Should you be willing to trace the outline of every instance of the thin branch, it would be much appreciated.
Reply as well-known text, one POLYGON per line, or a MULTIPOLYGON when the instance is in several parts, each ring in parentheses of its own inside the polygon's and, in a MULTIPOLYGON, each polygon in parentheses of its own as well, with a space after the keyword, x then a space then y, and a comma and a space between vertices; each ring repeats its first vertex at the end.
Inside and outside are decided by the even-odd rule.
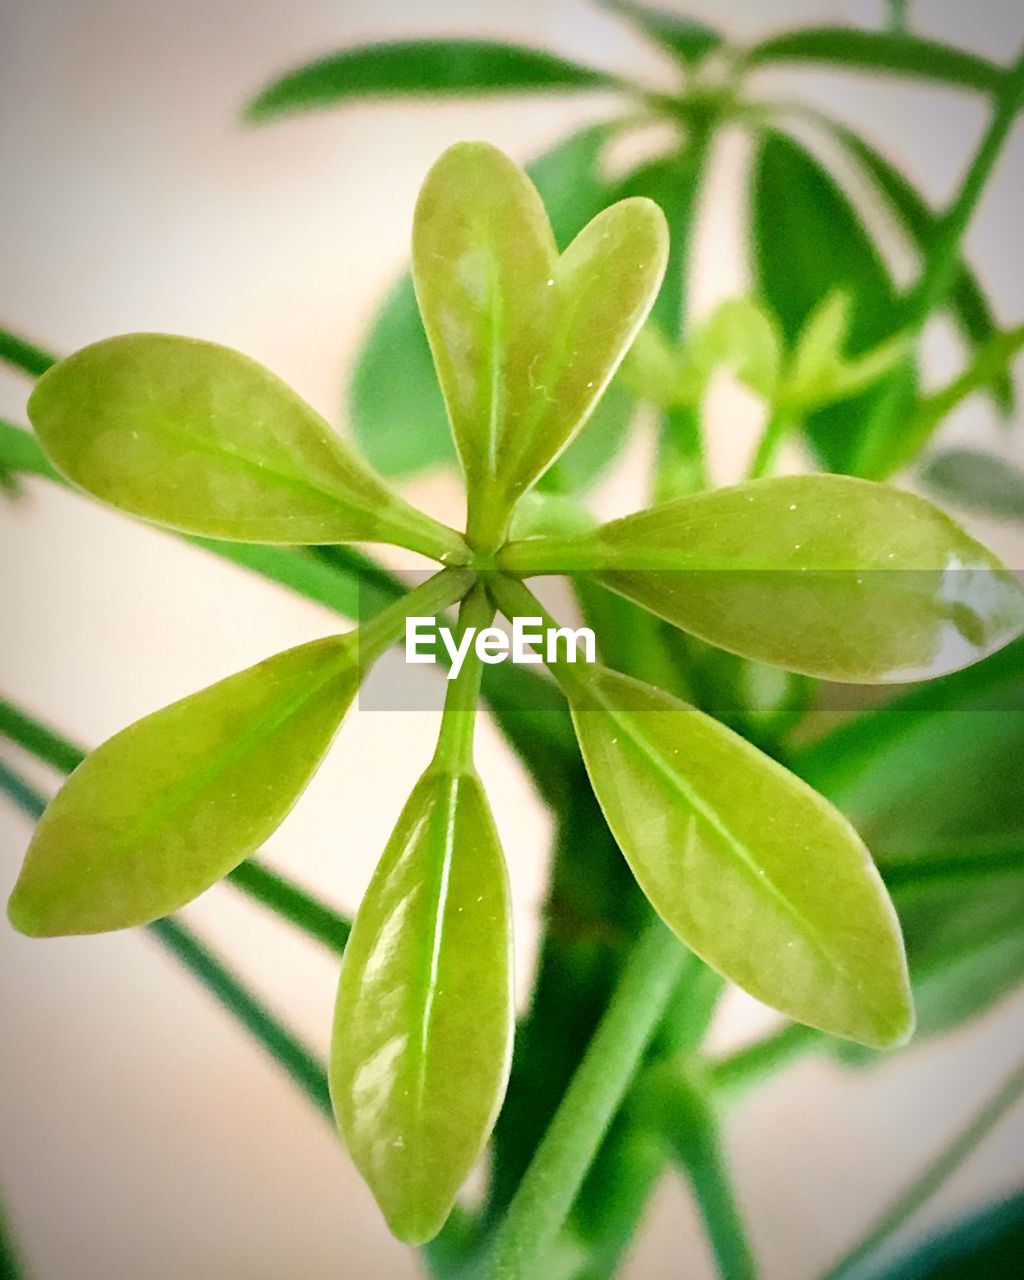
POLYGON ((883 1215, 860 1243, 827 1273, 823 1280, 850 1280, 861 1273, 861 1264, 874 1260, 882 1248, 944 1184, 957 1170, 1024 1094, 1024 1063, 1021 1063, 998 1090, 971 1118, 965 1126, 883 1215))
MULTIPOLYGON (((959 269, 961 243, 1024 101, 1024 56, 1023 52, 1006 75, 996 96, 991 121, 967 171, 955 200, 939 223, 918 281, 907 295, 900 330, 910 336, 919 335, 933 312, 942 304, 959 269)), ((890 469, 883 461, 903 403, 903 382, 897 370, 890 378, 871 415, 862 438, 855 469, 856 474, 872 478, 884 477, 890 469)))
MULTIPOLYGON (((284 1069, 305 1095, 326 1115, 331 1114, 326 1072, 313 1056, 233 974, 180 922, 167 918, 145 926, 242 1024, 284 1069)), ((38 821, 46 807, 47 799, 0 760, 0 789, 30 818, 38 821)))
POLYGON ((688 952, 658 919, 652 919, 631 951, 611 1000, 554 1117, 474 1276, 495 1280, 515 1280, 540 1274, 544 1259, 557 1238, 602 1141, 627 1092, 681 976, 688 952))
POLYGON ((709 1083, 724 1103, 735 1104, 762 1081, 822 1045, 824 1041, 821 1033, 800 1024, 787 1023, 778 1030, 714 1062, 709 1068, 709 1083))
POLYGON ((756 1280, 758 1270, 721 1145, 718 1123, 708 1091, 688 1076, 673 1073, 658 1101, 657 1112, 661 1129, 679 1165, 687 1174, 698 1205, 720 1276, 725 1280, 756 1280))

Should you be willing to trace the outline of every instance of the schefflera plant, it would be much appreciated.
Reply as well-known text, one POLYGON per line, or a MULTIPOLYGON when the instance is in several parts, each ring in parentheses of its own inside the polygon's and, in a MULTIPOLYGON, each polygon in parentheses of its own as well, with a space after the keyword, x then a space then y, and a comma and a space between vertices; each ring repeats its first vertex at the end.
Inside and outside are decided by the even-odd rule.
MULTIPOLYGON (((141 518, 196 535, 283 544, 386 541, 435 558, 441 571, 353 632, 294 648, 138 722, 99 747, 74 773, 40 822, 8 908, 13 924, 32 936, 87 933, 141 924, 180 908, 247 858, 284 818, 324 756, 368 666, 401 635, 407 614, 438 614, 459 603, 458 628, 490 626, 496 613, 550 619, 523 581, 538 573, 580 573, 707 642, 748 658, 830 680, 872 682, 937 676, 980 659, 1024 631, 1024 599, 1014 579, 989 552, 925 500, 875 483, 836 476, 790 476, 680 498, 582 533, 509 540, 517 504, 581 430, 644 323, 665 272, 669 235, 657 205, 629 198, 600 213, 560 256, 538 193, 514 163, 484 143, 450 149, 428 175, 416 209, 412 257, 417 296, 468 486, 465 536, 411 508, 342 444, 327 424, 272 375, 237 352, 190 339, 155 335, 122 336, 81 350, 43 376, 28 406, 49 459, 72 483, 141 518)), ((661 689, 563 654, 548 663, 569 704, 591 783, 615 837, 656 913, 706 964, 797 1021, 876 1048, 900 1045, 912 1034, 913 1013, 899 922, 869 853, 849 823, 819 794, 731 730, 661 689)), ((436 753, 403 809, 361 906, 342 964, 332 1040, 330 1090, 342 1135, 396 1235, 420 1243, 438 1233, 495 1123, 508 1077, 514 1021, 509 893, 504 855, 472 754, 481 660, 472 655, 448 686, 436 753)))

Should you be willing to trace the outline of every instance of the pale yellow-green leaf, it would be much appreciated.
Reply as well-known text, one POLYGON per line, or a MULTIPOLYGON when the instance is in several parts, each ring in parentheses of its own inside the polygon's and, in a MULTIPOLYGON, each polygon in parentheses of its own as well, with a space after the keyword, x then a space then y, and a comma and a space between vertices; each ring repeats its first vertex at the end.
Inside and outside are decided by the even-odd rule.
POLYGON ((352 637, 332 637, 286 651, 157 712, 122 730, 84 760, 54 799, 38 825, 8 907, 10 920, 20 931, 35 936, 93 933, 141 924, 173 912, 203 892, 255 851, 283 820, 319 765, 358 687, 358 665, 352 637))
POLYGON ((443 1226, 463 1182, 484 1150, 504 1095, 510 1063, 513 1025, 510 902, 504 859, 484 792, 476 774, 443 770, 435 765, 421 778, 405 806, 362 903, 344 956, 335 1014, 330 1073, 332 1102, 347 1147, 396 1236, 413 1244, 431 1239, 443 1226))
POLYGON ((1024 633, 1024 596, 1016 579, 995 557, 942 512, 921 498, 886 486, 842 476, 806 475, 768 479, 668 502, 602 526, 591 533, 516 543, 501 554, 501 564, 512 572, 589 572, 600 582, 701 639, 745 657, 829 680, 874 683, 930 678, 969 665, 1024 633))
POLYGON ((170 335, 136 334, 112 338, 89 346, 56 365, 40 379, 29 403, 29 414, 43 448, 58 470, 76 485, 109 504, 153 522, 193 534, 231 540, 287 544, 332 543, 347 541, 396 542, 439 558, 462 548, 458 536, 410 507, 351 453, 330 426, 274 374, 240 353, 212 343, 170 335))
POLYGON ((588 668, 565 684, 588 772, 605 816, 641 887, 665 922, 708 964, 758 998, 803 1023, 873 1046, 894 1046, 908 1039, 914 1024, 905 959, 897 918, 873 861, 853 828, 831 805, 793 775, 718 722, 657 689, 603 668, 588 668))
POLYGON ((597 216, 560 257, 542 201, 527 176, 501 152, 481 142, 455 145, 439 159, 425 181, 416 210, 413 243, 413 271, 418 299, 469 488, 472 525, 475 503, 495 504, 502 518, 520 494, 546 470, 587 420, 649 312, 666 267, 668 234, 663 213, 649 199, 627 198, 597 216))

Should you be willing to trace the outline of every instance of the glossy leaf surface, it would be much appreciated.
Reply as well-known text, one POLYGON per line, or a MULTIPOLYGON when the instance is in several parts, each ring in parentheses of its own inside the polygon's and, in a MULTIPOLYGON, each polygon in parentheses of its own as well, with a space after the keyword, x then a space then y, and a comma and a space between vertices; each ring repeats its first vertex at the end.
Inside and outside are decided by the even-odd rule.
POLYGON ((999 90, 1006 73, 1003 67, 967 50, 902 32, 875 31, 838 25, 802 29, 773 37, 754 46, 747 54, 747 63, 803 62, 826 63, 853 69, 897 74, 989 93, 999 90))
POLYGON ((417 206, 413 242, 413 268, 419 302, 471 496, 488 491, 501 504, 513 500, 542 474, 588 418, 653 304, 665 267, 668 240, 664 217, 654 203, 640 198, 620 202, 593 219, 560 257, 542 201, 527 176, 502 154, 486 144, 460 144, 446 152, 428 175, 417 206))
MULTIPOLYGON (((823 296, 839 291, 851 299, 848 355, 855 358, 895 333, 899 323, 896 289, 886 265, 852 202, 810 151, 781 133, 767 130, 756 155, 751 192, 753 265, 759 288, 779 322, 786 340, 794 345, 823 296)), ((816 453, 831 471, 851 471, 876 390, 818 411, 804 424, 816 453)))
POLYGON ((407 506, 351 454, 330 426, 273 374, 241 354, 215 344, 174 336, 137 334, 89 345, 42 376, 29 402, 29 414, 44 449, 60 471, 76 485, 122 510, 182 531, 224 539, 289 544, 396 540, 419 549, 439 539, 441 547, 457 545, 458 539, 407 506))
POLYGON ((695 66, 723 43, 723 36, 714 28, 700 20, 632 0, 604 0, 604 7, 628 20, 639 30, 687 66, 695 66))
MULTIPOLYGON (((360 352, 350 389, 350 411, 357 439, 366 457, 386 476, 408 475, 456 459, 447 415, 410 277, 404 276, 379 313, 360 352)), ((528 165, 526 171, 542 196, 558 245, 562 248, 614 198, 600 171, 601 157, 609 136, 608 126, 600 125, 576 132, 528 165)), ((588 483, 613 459, 633 413, 633 401, 613 383, 584 430, 544 477, 546 486, 576 491, 588 483)))
POLYGON ((289 650, 144 718, 111 738, 76 769, 39 822, 7 910, 17 929, 33 936, 93 933, 141 924, 173 912, 214 884, 258 848, 284 819, 324 756, 358 686, 356 655, 349 638, 334 637, 289 650))
POLYGON ((296 69, 269 86, 247 107, 248 118, 258 121, 296 111, 323 109, 353 100, 416 95, 445 96, 596 89, 621 86, 616 77, 539 49, 481 40, 447 39, 388 42, 347 49, 296 69))
POLYGON ((939 454, 929 464, 924 474, 925 483, 937 494, 963 507, 1010 519, 1024 520, 1024 470, 996 456, 969 449, 956 449, 939 454))
POLYGON ((942 512, 920 498, 888 487, 840 476, 793 476, 758 481, 667 503, 604 525, 588 536, 515 544, 503 556, 510 570, 590 571, 604 584, 701 639, 742 656, 829 680, 872 683, 933 677, 963 667, 1010 642, 1024 630, 1024 596, 1013 575, 942 512))
POLYGON ((604 813, 643 890, 663 919, 703 960, 750 993, 804 1023, 877 1047, 902 1043, 910 1034, 913 1020, 902 945, 896 915, 865 847, 843 816, 797 778, 716 721, 652 687, 604 669, 590 668, 566 687, 586 764, 604 813))
POLYGON ((458 1191, 487 1142, 505 1091, 510 1063, 513 1023, 510 904, 504 859, 482 786, 474 774, 453 774, 431 768, 418 783, 404 809, 361 906, 344 956, 335 1015, 330 1078, 335 1112, 348 1150, 373 1192, 395 1236, 416 1244, 432 1238, 444 1224, 458 1191))

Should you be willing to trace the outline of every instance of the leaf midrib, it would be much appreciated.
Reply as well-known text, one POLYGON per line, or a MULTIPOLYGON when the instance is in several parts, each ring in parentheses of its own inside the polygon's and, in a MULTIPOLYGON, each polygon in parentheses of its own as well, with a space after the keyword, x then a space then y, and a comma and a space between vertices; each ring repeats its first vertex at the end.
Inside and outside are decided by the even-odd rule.
POLYGON ((708 806, 664 758, 659 750, 639 729, 633 721, 623 719, 599 689, 588 685, 585 689, 587 696, 598 704, 621 732, 636 745, 667 783, 681 792, 686 803, 718 833, 756 887, 769 888, 772 899, 797 926, 815 950, 840 976, 861 990, 861 984, 849 971, 843 962, 832 954, 815 927, 778 887, 766 872, 761 872, 751 854, 714 810, 708 806))
POLYGON ((164 792, 164 802, 146 809, 137 822, 103 843, 109 852, 120 852, 136 847, 158 826, 187 807, 193 800, 260 745, 268 737, 296 717, 323 688, 340 674, 349 657, 343 651, 338 654, 339 661, 301 693, 287 702, 284 707, 266 714, 254 722, 249 731, 236 737, 210 759, 209 764, 192 775, 191 782, 164 792))
MULTIPOLYGON (((324 487, 305 477, 281 469, 244 452, 227 441, 217 440, 190 432, 159 414, 150 419, 146 430, 163 435, 176 442, 184 442, 198 453, 221 460, 228 459, 253 472, 258 473, 261 479, 290 490, 311 493, 330 500, 334 504, 365 514, 377 514, 370 507, 357 507, 357 495, 351 490, 344 493, 324 487)), ((346 465, 350 465, 362 481, 372 481, 372 477, 360 474, 359 464, 353 459, 345 458, 346 465)), ((323 442, 333 453, 334 443, 326 436, 323 442)), ((123 427, 118 430, 131 432, 131 428, 123 427)))

